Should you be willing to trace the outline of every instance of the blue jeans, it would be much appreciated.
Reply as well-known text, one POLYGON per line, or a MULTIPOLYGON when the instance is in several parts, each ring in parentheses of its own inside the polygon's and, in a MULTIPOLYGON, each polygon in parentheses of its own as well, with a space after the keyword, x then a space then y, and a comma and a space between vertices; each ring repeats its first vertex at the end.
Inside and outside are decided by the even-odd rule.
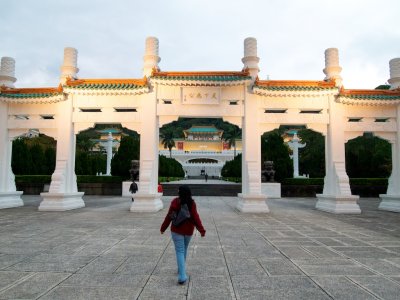
POLYGON ((187 235, 183 235, 172 232, 171 232, 173 243, 174 241, 176 255, 178 270, 178 281, 183 282, 187 280, 187 278, 185 264, 186 259, 187 255, 187 250, 192 236, 187 235))

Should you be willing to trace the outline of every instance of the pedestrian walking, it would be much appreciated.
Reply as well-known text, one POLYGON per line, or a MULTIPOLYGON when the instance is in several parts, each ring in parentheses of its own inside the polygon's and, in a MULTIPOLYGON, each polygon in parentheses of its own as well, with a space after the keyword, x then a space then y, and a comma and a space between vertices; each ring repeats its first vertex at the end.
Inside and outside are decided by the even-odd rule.
POLYGON ((134 180, 130 186, 129 191, 132 195, 132 202, 134 202, 134 194, 138 191, 138 187, 136 183, 135 182, 134 180))
POLYGON ((178 271, 178 284, 184 284, 188 279, 186 272, 186 266, 185 266, 187 254, 187 250, 195 228, 200 232, 202 238, 205 236, 206 231, 203 226, 197 210, 196 204, 192 197, 190 188, 186 185, 179 186, 179 197, 174 198, 171 202, 168 212, 160 229, 162 235, 171 223, 171 235, 175 248, 178 271))

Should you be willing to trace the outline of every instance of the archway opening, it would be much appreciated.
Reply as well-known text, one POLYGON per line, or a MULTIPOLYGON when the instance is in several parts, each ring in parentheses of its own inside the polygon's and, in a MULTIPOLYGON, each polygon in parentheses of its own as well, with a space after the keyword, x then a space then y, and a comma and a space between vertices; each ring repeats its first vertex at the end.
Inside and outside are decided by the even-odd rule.
POLYGON ((391 146, 389 142, 376 136, 372 133, 366 131, 363 135, 350 140, 345 144, 346 162, 346 172, 350 178, 386 178, 390 176, 392 168, 391 146))
MULTIPOLYGON (((241 179, 241 160, 239 155, 242 151, 241 134, 241 129, 237 126, 224 121, 220 118, 179 118, 178 120, 167 124, 160 128, 160 135, 159 154, 165 158, 160 159, 159 175, 163 181, 164 177, 179 177, 187 179, 200 179, 211 178, 218 179, 235 177, 236 182, 241 179), (173 175, 162 163, 166 162, 166 157, 174 160, 180 164, 182 171, 178 171, 173 168, 168 168, 176 171, 173 175), (239 172, 233 172, 229 165, 233 160, 238 161, 239 167, 239 172)), ((170 165, 174 164, 171 160, 170 165)))
POLYGON ((387 141, 372 134, 374 133, 366 132, 362 135, 350 140, 345 144, 346 166, 346 170, 347 174, 350 179, 350 186, 352 194, 361 196, 362 197, 377 197, 381 194, 385 194, 389 185, 387 179, 391 174, 392 170, 392 165, 391 144, 387 141))
POLYGON ((12 161, 11 163, 13 174, 14 172, 17 189, 22 191, 26 194, 39 194, 44 191, 46 191, 51 180, 51 176, 54 172, 56 161, 56 149, 57 141, 53 138, 42 133, 36 129, 30 129, 30 130, 17 138, 13 141, 12 150, 12 161))
POLYGON ((261 171, 265 169, 266 162, 272 162, 273 168, 274 173, 272 178, 268 178, 262 177, 262 181, 273 181, 282 182, 286 178, 291 178, 293 174, 293 165, 290 156, 290 149, 288 145, 285 141, 287 133, 289 129, 283 126, 282 125, 279 129, 275 129, 271 131, 265 132, 261 135, 261 171))
POLYGON ((299 172, 303 177, 314 178, 324 178, 326 172, 325 155, 325 137, 320 133, 313 130, 304 128, 298 131, 297 135, 300 137, 301 143, 305 145, 304 147, 299 149, 299 172))

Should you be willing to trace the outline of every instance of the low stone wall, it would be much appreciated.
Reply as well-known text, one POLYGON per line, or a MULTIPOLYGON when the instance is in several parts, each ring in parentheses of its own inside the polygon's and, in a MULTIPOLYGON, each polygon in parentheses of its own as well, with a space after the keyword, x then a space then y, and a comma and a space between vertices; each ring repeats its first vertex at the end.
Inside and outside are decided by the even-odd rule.
POLYGON ((316 194, 321 194, 323 189, 323 185, 282 185, 281 188, 281 193, 282 197, 316 197, 316 194))
MULTIPOLYGON (((282 197, 316 197, 316 194, 321 194, 323 191, 323 185, 282 185, 282 197)), ((379 197, 379 194, 385 194, 387 189, 386 185, 373 186, 363 185, 350 185, 351 190, 353 195, 358 195, 361 197, 379 197)))
MULTIPOLYGON (((194 196, 231 196, 236 197, 238 193, 241 193, 241 184, 189 184, 190 187, 194 196)), ((122 183, 78 183, 78 190, 81 192, 85 192, 85 195, 113 195, 118 196, 122 195, 122 183)), ((281 191, 282 197, 316 197, 316 194, 322 193, 323 187, 322 185, 281 185, 281 191)), ((383 185, 377 186, 351 185, 352 194, 362 197, 379 197, 379 194, 386 194, 387 186, 383 185)), ((23 191, 25 195, 38 195, 44 191, 44 185, 41 183, 17 183, 16 186, 18 191, 23 191)), ((176 196, 178 192, 178 188, 181 184, 163 184, 164 196, 176 196)))
MULTIPOLYGON (((78 183, 78 192, 85 192, 85 195, 111 195, 120 196, 122 193, 122 187, 121 183, 78 183)), ((45 190, 45 185, 41 183, 17 183, 16 186, 18 191, 22 191, 26 195, 38 195, 43 192, 48 190, 45 190)))
MULTIPOLYGON (((232 196, 236 197, 238 193, 241 193, 241 184, 186 184, 190 187, 193 196, 232 196)), ((178 189, 181 184, 162 184, 163 188, 163 196, 178 196, 178 189)))

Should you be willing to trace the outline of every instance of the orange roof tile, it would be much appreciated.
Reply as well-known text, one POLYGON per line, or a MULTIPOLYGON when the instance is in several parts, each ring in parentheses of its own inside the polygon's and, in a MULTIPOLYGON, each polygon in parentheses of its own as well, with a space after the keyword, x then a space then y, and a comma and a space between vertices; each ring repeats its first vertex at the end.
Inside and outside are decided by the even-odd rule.
POLYGON ((342 96, 361 95, 365 96, 372 95, 392 96, 400 96, 400 89, 392 90, 383 90, 375 89, 371 90, 361 89, 346 89, 342 88, 340 91, 340 95, 342 96))
POLYGON ((267 87, 275 87, 279 86, 284 87, 290 86, 291 87, 309 87, 330 88, 334 88, 335 86, 335 81, 317 81, 295 80, 256 80, 255 84, 256 86, 267 87))
POLYGON ((175 71, 163 72, 155 70, 154 71, 153 69, 152 76, 173 77, 204 76, 249 76, 249 72, 247 71, 242 71, 238 72, 232 71, 183 71, 175 71))
POLYGON ((140 79, 79 79, 75 80, 70 78, 67 79, 66 84, 67 86, 72 87, 82 85, 91 86, 89 85, 99 86, 103 85, 104 86, 127 85, 140 86, 146 86, 147 84, 147 80, 145 76, 144 78, 140 79))
POLYGON ((17 94, 52 94, 59 93, 63 92, 63 88, 60 84, 57 88, 48 88, 50 87, 42 88, 8 88, 3 86, 1 87, 0 88, 2 94, 10 94, 8 95, 17 94))

